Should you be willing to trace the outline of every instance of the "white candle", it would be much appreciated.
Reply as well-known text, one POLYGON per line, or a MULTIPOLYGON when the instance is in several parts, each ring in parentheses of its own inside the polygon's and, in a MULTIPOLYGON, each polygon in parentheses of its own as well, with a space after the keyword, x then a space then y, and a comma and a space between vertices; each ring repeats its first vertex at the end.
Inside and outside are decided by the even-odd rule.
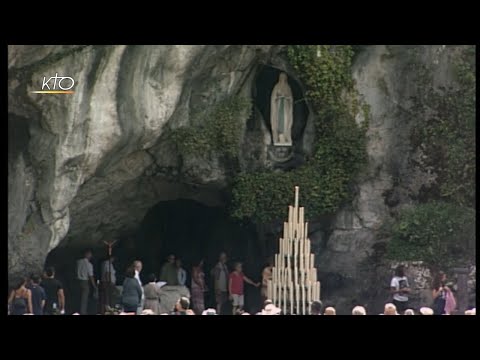
POLYGON ((299 203, 299 187, 297 186, 295 186, 295 208, 297 208, 299 203))
POLYGON ((299 296, 300 290, 298 283, 295 287, 296 292, 295 290, 296 306, 295 312, 298 316, 300 313, 300 300, 299 296))
POLYGON ((293 314, 294 300, 294 293, 293 282, 290 282, 289 285, 290 304, 290 314, 293 314))
POLYGON ((302 311, 302 315, 305 315, 305 302, 306 304, 305 297, 306 299, 305 294, 305 287, 303 284, 301 287, 301 291, 302 299, 301 297, 302 311))

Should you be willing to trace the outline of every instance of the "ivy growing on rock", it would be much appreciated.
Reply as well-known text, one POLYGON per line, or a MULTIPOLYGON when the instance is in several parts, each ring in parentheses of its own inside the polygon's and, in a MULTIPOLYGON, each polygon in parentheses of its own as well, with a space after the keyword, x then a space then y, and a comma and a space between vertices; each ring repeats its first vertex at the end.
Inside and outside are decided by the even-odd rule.
POLYGON ((475 173, 476 169, 475 136, 475 109, 476 95, 475 72, 475 46, 461 46, 450 49, 450 54, 453 58, 452 66, 457 82, 448 88, 434 88, 433 75, 429 67, 424 64, 417 54, 413 53, 411 61, 417 71, 417 80, 416 93, 413 99, 413 118, 415 122, 411 134, 411 140, 413 147, 422 153, 422 163, 415 164, 426 171, 433 171, 436 175, 436 182, 428 188, 424 188, 421 194, 421 204, 407 211, 402 212, 392 228, 392 239, 388 247, 388 257, 397 260, 421 260, 444 268, 460 263, 464 258, 472 257, 472 253, 468 254, 468 249, 474 249, 475 233, 475 173))
POLYGON ((457 80, 457 84, 448 88, 433 88, 432 73, 424 70, 422 80, 417 86, 419 94, 414 98, 414 111, 418 124, 412 128, 412 146, 420 149, 424 155, 424 164, 420 165, 431 169, 438 175, 436 181, 429 193, 437 194, 440 199, 471 207, 475 207, 475 173, 476 169, 475 134, 475 111, 476 95, 475 72, 475 46, 468 46, 457 49, 453 66, 457 80))
POLYGON ((213 108, 202 113, 192 121, 193 125, 178 128, 172 131, 172 137, 175 142, 180 153, 189 156, 207 156, 214 153, 224 155, 228 158, 237 158, 239 153, 242 131, 241 120, 247 111, 252 106, 250 100, 243 97, 235 96, 227 98, 216 104, 213 108))
POLYGON ((475 248, 475 213, 473 209, 459 206, 454 204, 434 201, 425 204, 421 204, 413 208, 404 210, 400 213, 397 221, 392 225, 392 240, 387 244, 388 257, 395 260, 410 261, 424 261, 429 265, 447 268, 451 266, 462 264, 464 260, 474 260, 474 254, 471 250, 475 248))
POLYGON ((301 201, 306 209, 306 216, 310 218, 320 215, 334 213, 346 201, 351 199, 352 193, 350 186, 367 160, 366 151, 366 131, 368 124, 368 107, 358 101, 358 95, 355 90, 351 70, 352 58, 354 54, 351 46, 308 45, 294 45, 287 48, 287 58, 299 75, 306 88, 306 96, 316 113, 315 127, 316 135, 316 143, 313 155, 300 167, 288 172, 265 171, 260 173, 242 173, 236 178, 233 186, 232 215, 237 218, 249 218, 260 223, 284 218, 291 200, 293 188, 297 185, 301 188, 301 201), (361 126, 356 125, 355 116, 361 112, 366 119, 361 126))

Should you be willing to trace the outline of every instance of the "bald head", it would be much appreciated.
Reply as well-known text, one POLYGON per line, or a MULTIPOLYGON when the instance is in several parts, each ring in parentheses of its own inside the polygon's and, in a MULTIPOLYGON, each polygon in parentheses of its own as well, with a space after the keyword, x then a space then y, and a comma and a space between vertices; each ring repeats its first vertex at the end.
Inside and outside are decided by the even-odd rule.
POLYGON ((335 308, 331 307, 327 307, 324 312, 324 315, 336 315, 336 311, 335 308))

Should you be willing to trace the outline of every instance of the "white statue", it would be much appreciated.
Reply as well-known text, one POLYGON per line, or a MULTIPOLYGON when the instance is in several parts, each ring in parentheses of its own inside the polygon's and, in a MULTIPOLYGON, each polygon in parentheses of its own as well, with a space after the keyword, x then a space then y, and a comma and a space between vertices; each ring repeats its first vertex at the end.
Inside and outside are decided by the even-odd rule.
POLYGON ((292 146, 291 131, 293 120, 293 98, 291 89, 287 81, 287 75, 282 72, 279 77, 279 80, 273 89, 271 99, 271 121, 273 140, 274 145, 283 146, 292 146))

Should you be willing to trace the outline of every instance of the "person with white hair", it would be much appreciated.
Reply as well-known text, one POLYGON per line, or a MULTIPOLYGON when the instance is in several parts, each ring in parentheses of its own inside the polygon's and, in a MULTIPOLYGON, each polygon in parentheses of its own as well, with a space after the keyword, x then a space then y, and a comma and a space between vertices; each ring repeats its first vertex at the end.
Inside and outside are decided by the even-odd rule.
POLYGON ((352 315, 366 315, 366 311, 364 307, 362 306, 355 306, 352 310, 352 315))
POLYGON ((398 315, 398 313, 395 305, 391 303, 387 303, 384 308, 384 315, 398 315))
POLYGON ((336 315, 336 311, 334 307, 326 307, 324 313, 324 315, 336 315))
POLYGON ((434 315, 434 310, 428 307, 421 307, 419 311, 421 315, 434 315))
POLYGON ((476 315, 476 308, 472 308, 474 309, 470 309, 465 311, 465 315, 476 315))
POLYGON ((410 309, 406 309, 404 313, 404 315, 415 315, 414 310, 410 309))
POLYGON ((263 310, 262 309, 261 315, 280 315, 281 311, 281 309, 277 307, 273 304, 267 304, 263 310))
POLYGON ((209 309, 204 310, 201 315, 217 315, 217 314, 216 310, 212 308, 207 308, 209 309))

